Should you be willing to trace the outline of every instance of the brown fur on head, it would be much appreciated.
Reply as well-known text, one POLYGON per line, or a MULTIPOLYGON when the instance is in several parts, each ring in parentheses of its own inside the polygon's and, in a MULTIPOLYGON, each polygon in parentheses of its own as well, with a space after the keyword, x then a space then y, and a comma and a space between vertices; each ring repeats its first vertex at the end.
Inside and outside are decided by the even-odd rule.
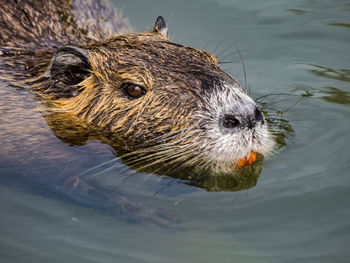
POLYGON ((153 32, 125 34, 84 47, 65 46, 56 52, 46 72, 36 79, 35 88, 43 97, 53 102, 56 111, 64 111, 108 132, 119 152, 127 153, 124 157, 137 168, 161 166, 181 168, 192 167, 201 172, 210 170, 216 173, 233 170, 237 161, 249 155, 251 151, 266 153, 271 150, 272 143, 262 117, 255 104, 245 93, 243 89, 235 80, 220 69, 216 58, 210 53, 177 44, 167 39, 167 30, 164 20, 160 17, 156 22, 153 32))
MULTIPOLYGON (((17 50, 13 47, 8 50, 1 51, 6 55, 3 60, 10 67, 18 65, 18 69, 8 79, 16 84, 27 83, 50 106, 49 111, 62 112, 67 116, 82 120, 104 132, 108 141, 122 156, 123 161, 135 168, 155 172, 157 168, 168 173, 182 169, 193 170, 197 174, 206 171, 217 173, 233 171, 238 160, 248 157, 253 152, 264 154, 271 152, 273 145, 273 141, 262 116, 255 103, 235 80, 220 69, 217 59, 210 53, 174 43, 167 38, 167 28, 163 18, 159 17, 152 32, 126 34, 94 41, 90 37, 88 41, 70 41, 63 37, 62 45, 48 61, 50 54, 55 47, 50 45, 46 50, 39 45, 38 49, 33 46, 33 51, 21 53, 22 59, 12 60, 7 57, 17 50), (32 67, 33 59, 42 58, 32 67)), ((36 16, 34 11, 29 16, 36 16)))
POLYGON ((129 149, 140 148, 140 144, 148 144, 160 136, 173 132, 188 129, 193 123, 192 113, 199 108, 204 85, 221 78, 232 80, 218 68, 218 64, 214 56, 204 51, 194 49, 176 44, 168 40, 158 32, 122 35, 102 43, 87 47, 83 50, 65 48, 57 52, 51 64, 49 84, 44 92, 52 97, 59 108, 67 110, 93 124, 119 134, 118 137, 127 139, 129 149), (131 98, 124 89, 129 85, 134 85, 142 88, 145 93, 138 98, 131 98), (70 68, 65 63, 74 60, 69 56, 80 56, 74 68, 70 68), (68 76, 72 79, 61 81, 68 76), (62 71, 62 67, 68 68, 62 71))

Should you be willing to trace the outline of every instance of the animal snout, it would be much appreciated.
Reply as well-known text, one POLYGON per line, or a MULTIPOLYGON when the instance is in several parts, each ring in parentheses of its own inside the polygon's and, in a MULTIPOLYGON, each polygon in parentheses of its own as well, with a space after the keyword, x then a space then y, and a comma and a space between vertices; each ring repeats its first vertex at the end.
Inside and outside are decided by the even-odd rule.
POLYGON ((255 120, 256 122, 260 122, 262 124, 266 123, 264 122, 264 118, 260 110, 256 107, 254 113, 255 120))
POLYGON ((257 123, 264 124, 264 118, 261 112, 258 108, 255 108, 253 114, 224 114, 224 115, 220 121, 221 122, 221 126, 227 129, 233 130, 237 128, 247 128, 251 129, 256 126, 257 123))

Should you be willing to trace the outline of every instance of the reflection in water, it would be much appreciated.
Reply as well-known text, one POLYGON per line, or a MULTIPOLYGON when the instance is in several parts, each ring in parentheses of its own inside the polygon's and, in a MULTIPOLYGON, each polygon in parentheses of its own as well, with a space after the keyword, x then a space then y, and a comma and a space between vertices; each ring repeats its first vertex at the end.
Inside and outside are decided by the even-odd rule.
MULTIPOLYGON (((248 189, 256 185, 257 181, 262 169, 263 157, 259 155, 257 161, 252 165, 228 174, 221 174, 213 176, 203 170, 199 174, 194 167, 190 167, 181 168, 178 164, 172 165, 168 163, 160 162, 156 162, 153 166, 153 159, 147 158, 153 154, 157 159, 157 153, 144 152, 136 154, 125 152, 124 147, 120 147, 120 142, 106 132, 88 124, 77 118, 73 117, 69 114, 60 112, 44 113, 45 120, 56 136, 61 141, 70 145, 82 145, 86 144, 88 140, 98 140, 113 147, 116 156, 120 158, 121 162, 136 172, 143 172, 169 176, 183 180, 187 184, 205 189, 209 191, 238 191, 248 189)), ((279 148, 283 147, 286 143, 286 137, 294 131, 288 121, 283 118, 283 113, 278 111, 279 117, 275 114, 273 117, 270 111, 267 121, 272 128, 279 148)), ((83 180, 78 182, 83 184, 83 180)))
POLYGON ((238 191, 245 190, 251 188, 255 186, 262 170, 263 158, 260 154, 258 158, 254 165, 247 166, 233 173, 229 174, 223 174, 216 176, 205 176, 198 178, 199 177, 193 178, 189 178, 187 184, 198 187, 206 189, 208 191, 238 191))
MULTIPOLYGON (((350 104, 350 93, 342 89, 332 86, 325 86, 321 88, 315 88, 308 86, 302 85, 295 88, 296 91, 302 91, 305 93, 301 95, 305 97, 310 97, 314 96, 319 97, 328 102, 337 104, 346 105, 350 104)), ((316 76, 324 78, 332 79, 345 82, 350 82, 350 69, 334 69, 327 67, 315 65, 310 65, 314 68, 306 70, 316 76)))
POLYGON ((327 67, 317 65, 311 64, 313 65, 308 65, 314 68, 313 69, 309 69, 308 71, 313 74, 320 77, 326 77, 324 78, 334 79, 347 82, 350 82, 350 70, 348 69, 334 69, 327 67))
POLYGON ((332 22, 327 24, 333 26, 345 27, 346 28, 350 28, 350 24, 346 23, 336 22, 332 22))
POLYGON ((316 89, 309 86, 303 86, 298 86, 294 89, 297 91, 302 91, 305 93, 301 95, 304 97, 311 97, 316 96, 328 102, 333 103, 339 104, 346 105, 350 104, 350 93, 342 90, 335 87, 323 87, 320 89, 316 89))
POLYGON ((311 12, 309 11, 308 11, 300 9, 287 9, 287 11, 289 11, 293 13, 299 15, 301 15, 306 14, 311 12))
POLYGON ((346 105, 350 104, 350 93, 339 89, 334 87, 325 87, 320 91, 325 94, 327 95, 322 97, 325 101, 333 103, 342 104, 346 105))

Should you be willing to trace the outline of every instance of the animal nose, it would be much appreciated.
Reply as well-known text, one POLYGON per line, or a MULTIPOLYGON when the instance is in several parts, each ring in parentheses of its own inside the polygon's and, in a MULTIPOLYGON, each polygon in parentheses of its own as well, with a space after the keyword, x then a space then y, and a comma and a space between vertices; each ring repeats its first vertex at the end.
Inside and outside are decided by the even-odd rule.
POLYGON ((255 108, 254 113, 246 115, 237 115, 237 116, 233 114, 225 114, 221 120, 221 126, 227 129, 231 129, 243 127, 248 127, 246 128, 252 129, 259 122, 264 125, 264 118, 261 112, 258 108, 255 108))
POLYGON ((258 108, 255 108, 255 113, 254 111, 255 117, 255 121, 257 122, 261 122, 261 124, 262 124, 266 123, 264 122, 264 118, 261 112, 258 108))

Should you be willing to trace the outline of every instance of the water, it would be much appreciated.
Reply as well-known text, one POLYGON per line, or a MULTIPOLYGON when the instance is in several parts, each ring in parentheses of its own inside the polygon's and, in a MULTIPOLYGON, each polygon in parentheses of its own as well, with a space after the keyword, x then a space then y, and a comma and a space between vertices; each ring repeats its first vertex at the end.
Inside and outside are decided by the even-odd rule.
MULTIPOLYGON (((179 43, 220 53, 228 48, 221 56, 235 52, 234 44, 241 50, 247 72, 247 83, 254 98, 273 92, 293 94, 275 99, 270 97, 270 103, 284 111, 299 102, 284 114, 295 132, 288 136, 286 145, 279 154, 264 162, 263 169, 256 186, 247 190, 235 192, 211 192, 184 184, 174 179, 142 174, 137 174, 125 180, 120 178, 126 168, 118 168, 117 161, 112 161, 98 182, 112 193, 121 192, 140 205, 160 213, 171 224, 164 228, 122 219, 107 213, 108 209, 97 209, 65 200, 60 195, 61 189, 54 189, 60 178, 84 172, 89 168, 114 158, 112 150, 106 145, 94 140, 83 146, 68 146, 57 139, 37 110, 37 101, 24 92, 2 84, 0 109, 1 137, 0 171, 2 184, 0 188, 0 248, 1 262, 349 262, 350 225, 349 126, 350 100, 350 3, 346 1, 303 0, 291 1, 274 0, 262 1, 197 0, 183 1, 157 0, 153 1, 120 0, 115 2, 129 18, 137 32, 150 29, 158 15, 164 16, 168 22, 170 38, 179 43), (26 111, 19 114, 12 111, 14 104, 26 111), (30 120, 32 127, 22 127, 23 120, 30 120), (40 140, 42 134, 49 135, 45 141, 40 140), (17 100, 11 100, 15 93, 17 100)), ((244 83, 244 76, 239 56, 233 55, 222 60, 234 63, 224 64, 224 68, 244 83)), ((95 207, 104 207, 98 199, 95 207)), ((87 197, 81 196, 82 200, 92 203, 87 197)))

